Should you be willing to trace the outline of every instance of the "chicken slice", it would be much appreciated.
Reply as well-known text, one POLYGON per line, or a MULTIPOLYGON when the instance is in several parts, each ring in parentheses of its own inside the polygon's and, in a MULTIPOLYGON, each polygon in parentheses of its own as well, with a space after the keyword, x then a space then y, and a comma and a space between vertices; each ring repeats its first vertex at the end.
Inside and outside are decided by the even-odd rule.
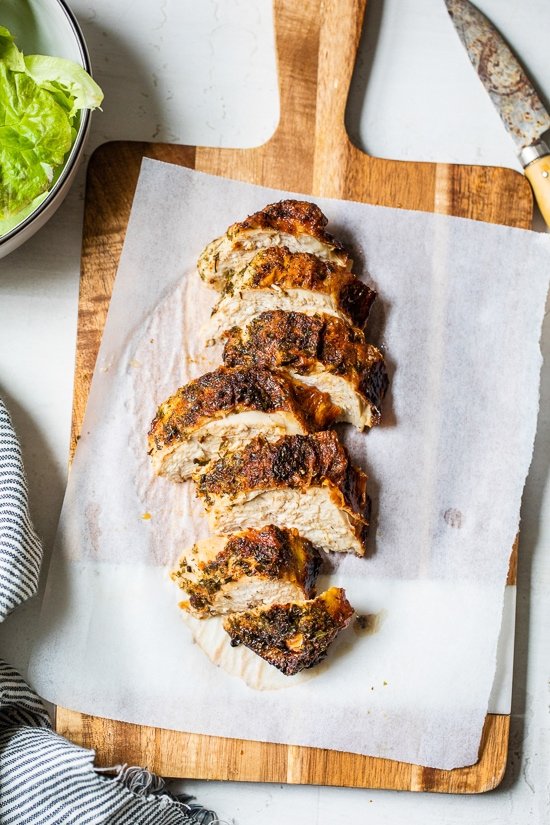
POLYGON ((368 521, 369 501, 366 490, 367 478, 363 472, 351 464, 348 454, 333 430, 309 435, 288 435, 271 444, 263 437, 256 438, 242 450, 226 454, 196 475, 197 491, 207 511, 211 530, 215 533, 231 533, 247 527, 258 527, 267 523, 296 529, 318 547, 328 550, 364 555, 368 521))
POLYGON ((227 281, 223 294, 214 309, 208 325, 208 336, 216 341, 225 330, 235 326, 245 326, 256 316, 264 311, 275 310, 296 311, 311 315, 319 313, 333 315, 361 329, 365 326, 371 307, 377 294, 351 273, 310 253, 292 253, 285 246, 268 248, 257 253, 247 267, 227 281))
POLYGON ((341 630, 349 624, 354 612, 343 589, 333 587, 312 600, 276 604, 230 615, 224 621, 224 627, 231 638, 231 646, 243 644, 287 675, 293 675, 306 668, 313 667, 325 658, 329 647, 341 630))
POLYGON ((246 266, 260 249, 273 246, 285 246, 292 252, 309 252, 344 269, 352 269, 352 260, 341 244, 325 231, 327 219, 318 206, 310 202, 294 200, 285 200, 268 205, 240 222, 231 225, 224 235, 208 244, 199 257, 198 270, 201 277, 208 286, 221 291, 232 276, 246 266))
POLYGON ((245 330, 235 327, 226 334, 224 361, 227 366, 253 366, 286 371, 291 377, 328 394, 335 405, 343 410, 339 420, 351 423, 361 430, 379 424, 381 403, 388 386, 387 372, 382 354, 376 347, 367 343, 361 331, 338 319, 327 315, 310 316, 295 312, 273 311, 261 313, 245 330))
POLYGON ((199 618, 247 610, 256 606, 311 598, 314 594, 314 586, 322 561, 320 553, 311 542, 300 536, 296 530, 290 530, 268 525, 259 530, 249 529, 230 536, 215 536, 197 543, 180 559, 178 567, 170 576, 187 593, 188 599, 180 603, 181 607, 199 618))
POLYGON ((337 419, 341 411, 332 404, 328 395, 295 382, 283 373, 276 374, 262 368, 238 366, 234 368, 221 367, 185 385, 159 407, 150 429, 148 440, 149 451, 155 472, 174 481, 183 481, 212 459, 227 450, 239 449, 256 436, 263 433, 268 440, 275 440, 286 434, 306 433, 325 428, 337 419))

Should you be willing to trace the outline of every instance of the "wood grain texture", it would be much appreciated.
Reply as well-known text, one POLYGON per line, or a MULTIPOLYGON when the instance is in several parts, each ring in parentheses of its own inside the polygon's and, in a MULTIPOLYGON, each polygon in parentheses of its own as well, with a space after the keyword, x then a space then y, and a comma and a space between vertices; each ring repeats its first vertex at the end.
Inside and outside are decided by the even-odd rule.
POLYGON ((475 793, 495 787, 501 779, 506 761, 509 717, 489 714, 486 718, 478 763, 474 766, 448 771, 422 767, 395 761, 327 750, 197 735, 110 721, 63 709, 57 724, 57 731, 74 742, 97 749, 96 765, 104 767, 124 763, 142 765, 166 777, 176 777, 318 785, 458 793, 475 793))
MULTIPOLYGON (((77 442, 142 158, 149 157, 232 178, 319 196, 339 197, 381 205, 437 212, 529 229, 532 218, 532 195, 526 179, 511 169, 405 162, 368 157, 351 143, 345 130, 345 109, 365 7, 365 0, 274 0, 281 109, 281 116, 275 135, 265 144, 250 151, 129 142, 106 143, 93 154, 88 170, 83 245, 71 455, 77 442)), ((434 770, 388 760, 324 750, 204 736, 138 726, 97 718, 57 708, 57 730, 76 742, 96 750, 98 763, 104 766, 118 763, 141 764, 165 776, 317 784, 474 794, 496 787, 504 774, 510 717, 488 714, 476 765, 451 771, 434 770)), ((508 583, 515 583, 517 542, 511 560, 508 583)), ((241 216, 228 216, 229 223, 241 216)))

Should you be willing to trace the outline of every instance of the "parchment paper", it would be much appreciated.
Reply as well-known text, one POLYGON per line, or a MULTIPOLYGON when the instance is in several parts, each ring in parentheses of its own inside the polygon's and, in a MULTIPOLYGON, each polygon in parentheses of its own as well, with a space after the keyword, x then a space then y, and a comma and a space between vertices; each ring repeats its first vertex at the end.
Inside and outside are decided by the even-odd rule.
POLYGON ((194 732, 339 749, 448 769, 475 762, 494 672, 508 560, 518 526, 521 495, 531 458, 537 415, 540 359, 539 338, 550 263, 549 238, 533 233, 442 216, 315 198, 329 218, 331 231, 352 245, 357 270, 380 294, 368 336, 384 348, 391 373, 391 392, 383 407, 383 425, 364 435, 342 428, 355 460, 367 470, 375 509, 368 558, 343 557, 330 581, 345 586, 358 613, 372 615, 371 632, 358 634, 350 626, 322 666, 298 679, 265 676, 275 672, 247 651, 231 649, 222 637, 216 666, 193 639, 192 620, 182 621, 178 592, 166 573, 185 547, 208 532, 191 484, 176 485, 153 476, 146 453, 146 434, 157 405, 183 383, 219 362, 219 351, 206 349, 203 328, 216 295, 201 284, 194 268, 199 251, 231 223, 288 194, 221 179, 158 162, 144 160, 83 427, 66 494, 30 677, 44 697, 72 709, 132 722, 194 732), (231 654, 235 669, 223 665, 231 654))

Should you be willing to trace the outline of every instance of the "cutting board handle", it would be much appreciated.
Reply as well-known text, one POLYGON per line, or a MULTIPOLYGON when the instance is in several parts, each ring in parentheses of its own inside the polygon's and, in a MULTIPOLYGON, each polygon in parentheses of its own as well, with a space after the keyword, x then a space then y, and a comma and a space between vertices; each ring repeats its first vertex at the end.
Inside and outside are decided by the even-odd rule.
POLYGON ((280 117, 278 126, 272 140, 285 144, 288 149, 297 152, 314 153, 316 142, 329 135, 331 146, 335 144, 344 149, 348 142, 344 119, 349 89, 360 39, 367 0, 274 0, 274 17, 278 66, 280 105, 280 117))

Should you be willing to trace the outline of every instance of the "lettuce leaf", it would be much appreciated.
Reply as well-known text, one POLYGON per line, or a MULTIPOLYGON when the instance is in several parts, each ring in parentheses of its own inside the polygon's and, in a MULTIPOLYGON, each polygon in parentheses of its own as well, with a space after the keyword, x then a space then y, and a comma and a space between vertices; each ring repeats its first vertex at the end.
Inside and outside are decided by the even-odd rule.
POLYGON ((78 111, 85 108, 94 109, 100 106, 103 99, 103 94, 99 86, 81 66, 63 58, 57 58, 39 55, 32 55, 24 58, 27 72, 38 85, 52 93, 60 104, 64 106, 71 102, 69 118, 73 118, 78 111))
POLYGON ((48 195, 47 190, 34 199, 31 203, 15 214, 3 220, 0 220, 0 238, 16 227, 42 203, 48 195))
POLYGON ((0 25, 0 235, 7 231, 6 226, 12 227, 16 218, 23 219, 29 212, 29 206, 33 206, 42 199, 57 178, 75 139, 81 110, 97 108, 102 103, 103 95, 99 87, 81 66, 65 59, 36 55, 25 57, 18 49, 9 31, 0 25))

